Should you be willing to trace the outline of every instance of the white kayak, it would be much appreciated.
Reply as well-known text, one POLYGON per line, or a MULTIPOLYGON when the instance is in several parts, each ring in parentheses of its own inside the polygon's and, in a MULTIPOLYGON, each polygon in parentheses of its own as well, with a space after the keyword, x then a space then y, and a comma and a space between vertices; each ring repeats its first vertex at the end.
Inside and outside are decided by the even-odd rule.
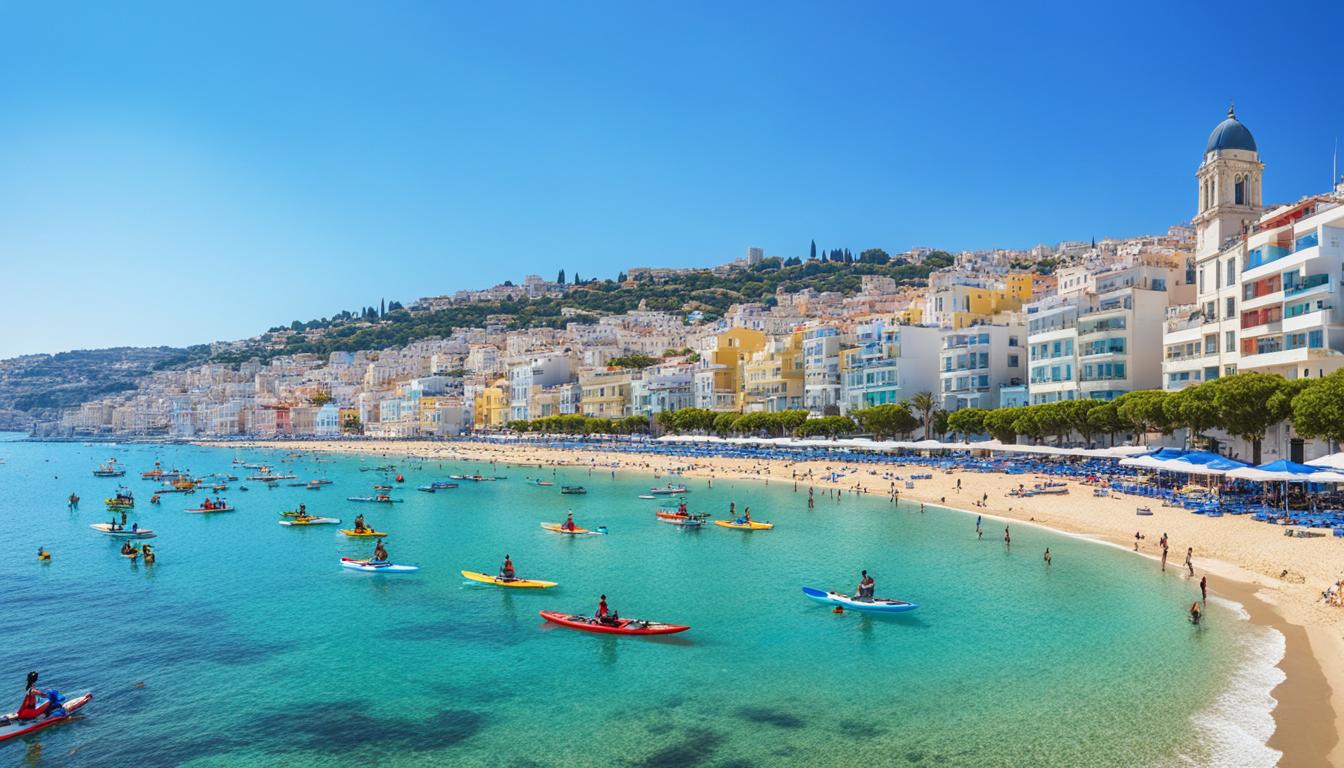
POLYGON ((358 571, 373 573, 406 573, 418 571, 418 566, 397 564, 385 561, 381 562, 366 560, 359 560, 348 558, 341 558, 341 566, 358 571))
POLYGON ((145 539, 155 538, 156 534, 151 529, 142 529, 120 528, 114 530, 111 524, 107 523, 90 524, 91 528, 105 535, 120 538, 145 539))
POLYGON ((882 613, 895 613, 908 611, 917 608, 917 604, 899 600, 879 598, 861 600, 849 595, 833 592, 829 592, 809 587, 802 587, 804 594, 813 601, 825 604, 841 605, 846 608, 863 612, 882 613))
POLYGON ((301 526, 314 525, 337 524, 341 521, 335 518, 321 517, 307 517, 309 518, 284 520, 278 521, 280 526, 301 526))

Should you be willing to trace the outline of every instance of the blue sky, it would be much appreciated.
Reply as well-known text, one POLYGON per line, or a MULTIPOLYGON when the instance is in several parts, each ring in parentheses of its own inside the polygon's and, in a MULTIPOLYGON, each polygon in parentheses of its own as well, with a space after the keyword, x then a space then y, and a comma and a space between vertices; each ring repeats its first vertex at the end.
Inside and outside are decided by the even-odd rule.
POLYGON ((487 285, 529 273, 610 276, 633 265, 705 266, 739 257, 750 244, 780 256, 804 255, 812 238, 823 248, 993 247, 1160 231, 1194 213, 1194 174, 1206 137, 1232 100, 1261 147, 1267 200, 1289 200, 1328 188, 1333 144, 1344 128, 1337 50, 1344 33, 1341 3, 1295 4, 1297 18, 1265 15, 1263 5, 1123 4, 1124 14, 1090 4, 740 3, 235 3, 201 11, 196 4, 7 4, 0 12, 0 272, 10 328, 0 336, 0 356, 120 344, 183 344, 249 336, 268 327, 374 303, 487 285))

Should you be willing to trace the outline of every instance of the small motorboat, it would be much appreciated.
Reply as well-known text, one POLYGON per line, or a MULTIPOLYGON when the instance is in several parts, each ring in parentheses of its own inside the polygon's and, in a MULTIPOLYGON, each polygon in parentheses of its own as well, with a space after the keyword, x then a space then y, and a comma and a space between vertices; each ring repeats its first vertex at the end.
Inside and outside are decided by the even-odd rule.
POLYGON ((664 486, 650 489, 649 493, 655 495, 681 495, 689 492, 687 488, 683 485, 677 485, 669 484, 664 486))
POLYGON ((142 529, 134 527, 130 528, 126 528, 121 526, 114 526, 109 523, 99 523, 90 525, 91 528, 103 534, 116 538, 141 539, 156 538, 156 533, 149 529, 142 529))
POLYGON ((397 564, 385 561, 361 560, 343 557, 340 564, 346 568, 363 572, 390 574, 415 572, 419 570, 418 566, 397 564))
POLYGON ((352 502, 375 503, 399 503, 404 502, 404 499, 394 498, 381 494, 376 496, 367 496, 359 497, 357 496, 347 497, 347 500, 352 502))
POLYGON ((569 485, 561 487, 560 493, 567 495, 582 495, 587 493, 586 488, 582 486, 567 486, 569 485))

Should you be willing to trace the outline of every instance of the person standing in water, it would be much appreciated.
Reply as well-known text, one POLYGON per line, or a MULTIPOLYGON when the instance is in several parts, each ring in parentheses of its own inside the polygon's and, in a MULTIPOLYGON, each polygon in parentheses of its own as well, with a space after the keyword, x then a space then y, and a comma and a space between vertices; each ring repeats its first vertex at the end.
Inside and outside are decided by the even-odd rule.
POLYGON ((1201 577, 1200 586, 1201 594, 1202 598, 1202 602, 1207 603, 1207 576, 1201 577))
POLYGON ((1009 528, 1009 526, 1005 525, 1004 541, 1006 547, 1010 548, 1011 544, 1011 538, 1009 528))
POLYGON ((1052 556, 1049 548, 1047 547, 1045 550, 1043 558, 1046 566, 1050 566, 1052 563, 1052 556))
POLYGON ((1192 578, 1194 574, 1192 559, 1193 551, 1193 547, 1188 547, 1185 561, 1185 565, 1189 572, 1189 574, 1192 578))

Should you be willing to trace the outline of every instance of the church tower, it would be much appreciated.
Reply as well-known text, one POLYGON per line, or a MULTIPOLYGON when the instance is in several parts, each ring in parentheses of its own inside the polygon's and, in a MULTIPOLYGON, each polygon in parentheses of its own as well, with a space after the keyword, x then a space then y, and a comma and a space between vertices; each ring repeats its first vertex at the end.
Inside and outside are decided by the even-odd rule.
POLYGON ((1259 160, 1256 144, 1249 130, 1237 120, 1234 109, 1229 107, 1226 119, 1217 126, 1209 136, 1203 160, 1197 171, 1199 194, 1197 215, 1193 219, 1197 237, 1196 259, 1217 253, 1228 238, 1236 236, 1257 219, 1262 210, 1261 184, 1263 165, 1259 160))

